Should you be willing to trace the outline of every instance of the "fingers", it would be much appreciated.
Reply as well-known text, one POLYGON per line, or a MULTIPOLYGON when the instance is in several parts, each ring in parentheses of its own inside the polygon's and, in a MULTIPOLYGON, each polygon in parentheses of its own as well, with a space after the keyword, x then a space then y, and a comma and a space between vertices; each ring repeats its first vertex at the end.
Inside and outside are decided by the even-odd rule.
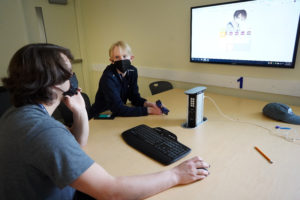
POLYGON ((210 165, 204 161, 201 157, 197 156, 194 157, 189 160, 193 162, 194 162, 196 166, 196 168, 204 168, 206 169, 210 167, 210 165))
POLYGON ((62 97, 62 102, 66 104, 67 103, 70 101, 70 96, 68 95, 62 97))
POLYGON ((78 110, 82 108, 85 108, 85 103, 80 91, 80 89, 78 89, 78 93, 72 96, 68 95, 63 96, 62 101, 73 113, 76 110, 78 110))
POLYGON ((202 179, 209 175, 210 174, 208 170, 209 167, 210 169, 210 165, 206 162, 200 157, 198 156, 196 156, 190 159, 190 162, 191 160, 194 164, 195 169, 196 167, 195 172, 198 177, 196 178, 202 179))
POLYGON ((156 104, 155 104, 151 102, 145 101, 144 106, 147 107, 155 107, 156 104))
POLYGON ((197 175, 200 176, 204 176, 204 178, 210 174, 208 170, 205 168, 200 168, 198 169, 197 170, 197 175))
POLYGON ((190 159, 192 161, 203 161, 203 160, 200 156, 196 156, 190 159))
POLYGON ((158 108, 152 107, 148 107, 148 114, 157 115, 161 115, 162 114, 161 110, 157 107, 158 108))
POLYGON ((205 169, 211 168, 209 167, 211 166, 207 163, 203 161, 199 161, 195 162, 195 164, 197 169, 202 169, 200 168, 205 169))

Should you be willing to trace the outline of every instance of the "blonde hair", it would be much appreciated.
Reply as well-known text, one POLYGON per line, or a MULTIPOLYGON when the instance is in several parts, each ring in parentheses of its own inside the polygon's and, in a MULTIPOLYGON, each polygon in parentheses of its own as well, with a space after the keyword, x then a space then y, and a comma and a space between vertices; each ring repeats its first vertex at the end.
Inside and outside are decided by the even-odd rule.
POLYGON ((113 58, 113 52, 115 47, 119 47, 123 49, 124 50, 126 50, 129 55, 132 55, 131 47, 125 42, 123 41, 119 41, 115 43, 110 47, 109 52, 109 57, 112 58, 113 58))

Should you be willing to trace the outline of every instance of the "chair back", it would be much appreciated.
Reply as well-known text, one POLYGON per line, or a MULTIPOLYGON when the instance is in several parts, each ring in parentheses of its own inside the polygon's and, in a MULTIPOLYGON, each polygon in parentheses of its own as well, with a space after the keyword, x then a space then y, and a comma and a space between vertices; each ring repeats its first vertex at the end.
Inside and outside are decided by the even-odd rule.
POLYGON ((7 89, 2 86, 0 86, 0 118, 4 112, 11 106, 12 106, 12 105, 10 101, 10 97, 9 92, 7 89))
POLYGON ((152 95, 163 92, 168 90, 173 89, 173 85, 170 82, 166 81, 155 81, 157 82, 153 82, 149 84, 150 92, 151 90, 152 95))

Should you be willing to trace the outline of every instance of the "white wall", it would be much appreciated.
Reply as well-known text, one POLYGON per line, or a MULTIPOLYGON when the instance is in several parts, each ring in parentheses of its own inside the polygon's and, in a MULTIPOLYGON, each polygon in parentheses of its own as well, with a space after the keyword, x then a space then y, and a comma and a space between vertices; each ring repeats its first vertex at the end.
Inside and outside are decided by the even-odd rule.
MULTIPOLYGON (((147 84, 151 81, 159 79, 169 79, 176 87, 189 88, 199 84, 208 86, 208 91, 269 101, 277 101, 300 106, 300 98, 292 95, 282 95, 274 94, 263 91, 257 92, 225 87, 214 84, 220 82, 218 78, 238 77, 242 76, 254 80, 259 79, 264 86, 273 81, 300 82, 300 49, 298 51, 295 69, 283 69, 256 67, 222 65, 195 63, 189 63, 189 37, 190 7, 206 4, 225 2, 220 0, 153 0, 149 1, 143 0, 74 0, 76 5, 77 19, 80 24, 79 29, 82 52, 85 56, 85 63, 89 67, 84 70, 87 74, 86 79, 91 89, 90 97, 93 102, 102 68, 108 64, 108 50, 111 44, 118 40, 126 40, 131 46, 135 56, 133 64, 139 68, 140 76, 139 81, 141 93, 145 96, 151 95, 147 84), (184 78, 186 74, 199 75, 199 80, 184 78), (201 80, 206 73, 210 79, 206 81, 201 80), (161 71, 167 72, 162 76, 161 71), (176 74, 171 77, 171 73, 176 74)), ((24 14, 24 10, 32 9, 32 2, 36 1, 47 5, 48 0, 0 0, 0 43, 0 77, 6 76, 8 63, 13 53, 22 46, 30 42, 41 41, 34 18, 34 14, 24 14)), ((297 87, 290 90, 300 93, 297 87)), ((73 33, 67 29, 63 32, 73 33)))
MULTIPOLYGON (((133 50, 135 57, 133 64, 139 68, 141 76, 140 82, 149 78, 160 79, 169 79, 177 85, 187 87, 191 86, 195 83, 209 86, 207 91, 218 92, 229 95, 244 96, 271 101, 279 100, 296 105, 300 105, 300 98, 292 96, 294 92, 298 94, 300 79, 300 51, 298 51, 295 69, 282 69, 248 66, 235 66, 218 64, 193 63, 189 62, 190 35, 190 7, 208 4, 226 2, 219 0, 206 1, 196 0, 128 0, 124 1, 116 0, 86 0, 81 2, 82 18, 86 37, 84 38, 88 60, 91 72, 91 84, 94 93, 97 88, 97 82, 101 73, 97 74, 109 63, 108 58, 108 50, 111 44, 118 40, 125 40, 130 44, 133 50), (232 88, 238 88, 238 84, 235 80, 242 76, 245 77, 245 85, 248 80, 252 81, 251 87, 248 87, 249 91, 234 89, 227 89, 228 85, 233 84, 232 88), (190 80, 187 74, 199 75, 199 80, 193 76, 190 80), (282 93, 286 88, 290 89, 289 94, 282 93), (281 83, 288 83, 284 88, 275 88, 281 87, 281 83), (253 90, 252 85, 257 80, 259 81, 253 90), (206 77, 210 81, 203 81, 206 77), (158 74, 163 71, 165 75, 158 74), (152 76, 149 76, 149 71, 151 71, 152 76), (190 85, 185 83, 190 81, 190 85), (264 90, 259 90, 265 86, 264 90), (291 84, 293 89, 289 88, 291 84), (277 92, 282 95, 276 95, 277 92), (269 97, 266 99, 261 97, 269 97)), ((140 88, 145 90, 148 88, 140 88)))
MULTIPOLYGON (((50 4, 47 0, 1 0, 0 3, 1 40, 0 38, 1 43, 0 48, 1 52, 0 57, 1 66, 0 67, 0 76, 3 77, 7 75, 6 73, 9 61, 16 50, 29 43, 47 42, 63 46, 70 49, 75 59, 80 60, 80 59, 85 61, 80 50, 79 33, 74 0, 69 0, 67 5, 50 4)), ((88 93, 88 81, 88 77, 84 77, 85 71, 89 71, 83 69, 84 63, 76 62, 78 63, 73 63, 73 71, 76 72, 80 85, 84 92, 88 93)))
MULTIPOLYGON (((28 37, 25 23, 24 18, 24 14, 21 2, 21 0, 1 0, 0 3, 0 61, 0 78, 7 76, 7 67, 9 63, 10 59, 17 49, 18 50, 22 46, 28 43, 28 37)), ((0 86, 2 83, 0 80, 0 86)))

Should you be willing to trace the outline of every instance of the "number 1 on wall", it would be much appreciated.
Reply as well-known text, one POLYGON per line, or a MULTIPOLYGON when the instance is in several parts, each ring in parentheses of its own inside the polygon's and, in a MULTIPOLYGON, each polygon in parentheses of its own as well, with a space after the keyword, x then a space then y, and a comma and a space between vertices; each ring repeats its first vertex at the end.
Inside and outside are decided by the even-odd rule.
POLYGON ((243 87, 243 77, 239 77, 241 78, 237 79, 237 82, 240 82, 239 88, 242 89, 243 87))

